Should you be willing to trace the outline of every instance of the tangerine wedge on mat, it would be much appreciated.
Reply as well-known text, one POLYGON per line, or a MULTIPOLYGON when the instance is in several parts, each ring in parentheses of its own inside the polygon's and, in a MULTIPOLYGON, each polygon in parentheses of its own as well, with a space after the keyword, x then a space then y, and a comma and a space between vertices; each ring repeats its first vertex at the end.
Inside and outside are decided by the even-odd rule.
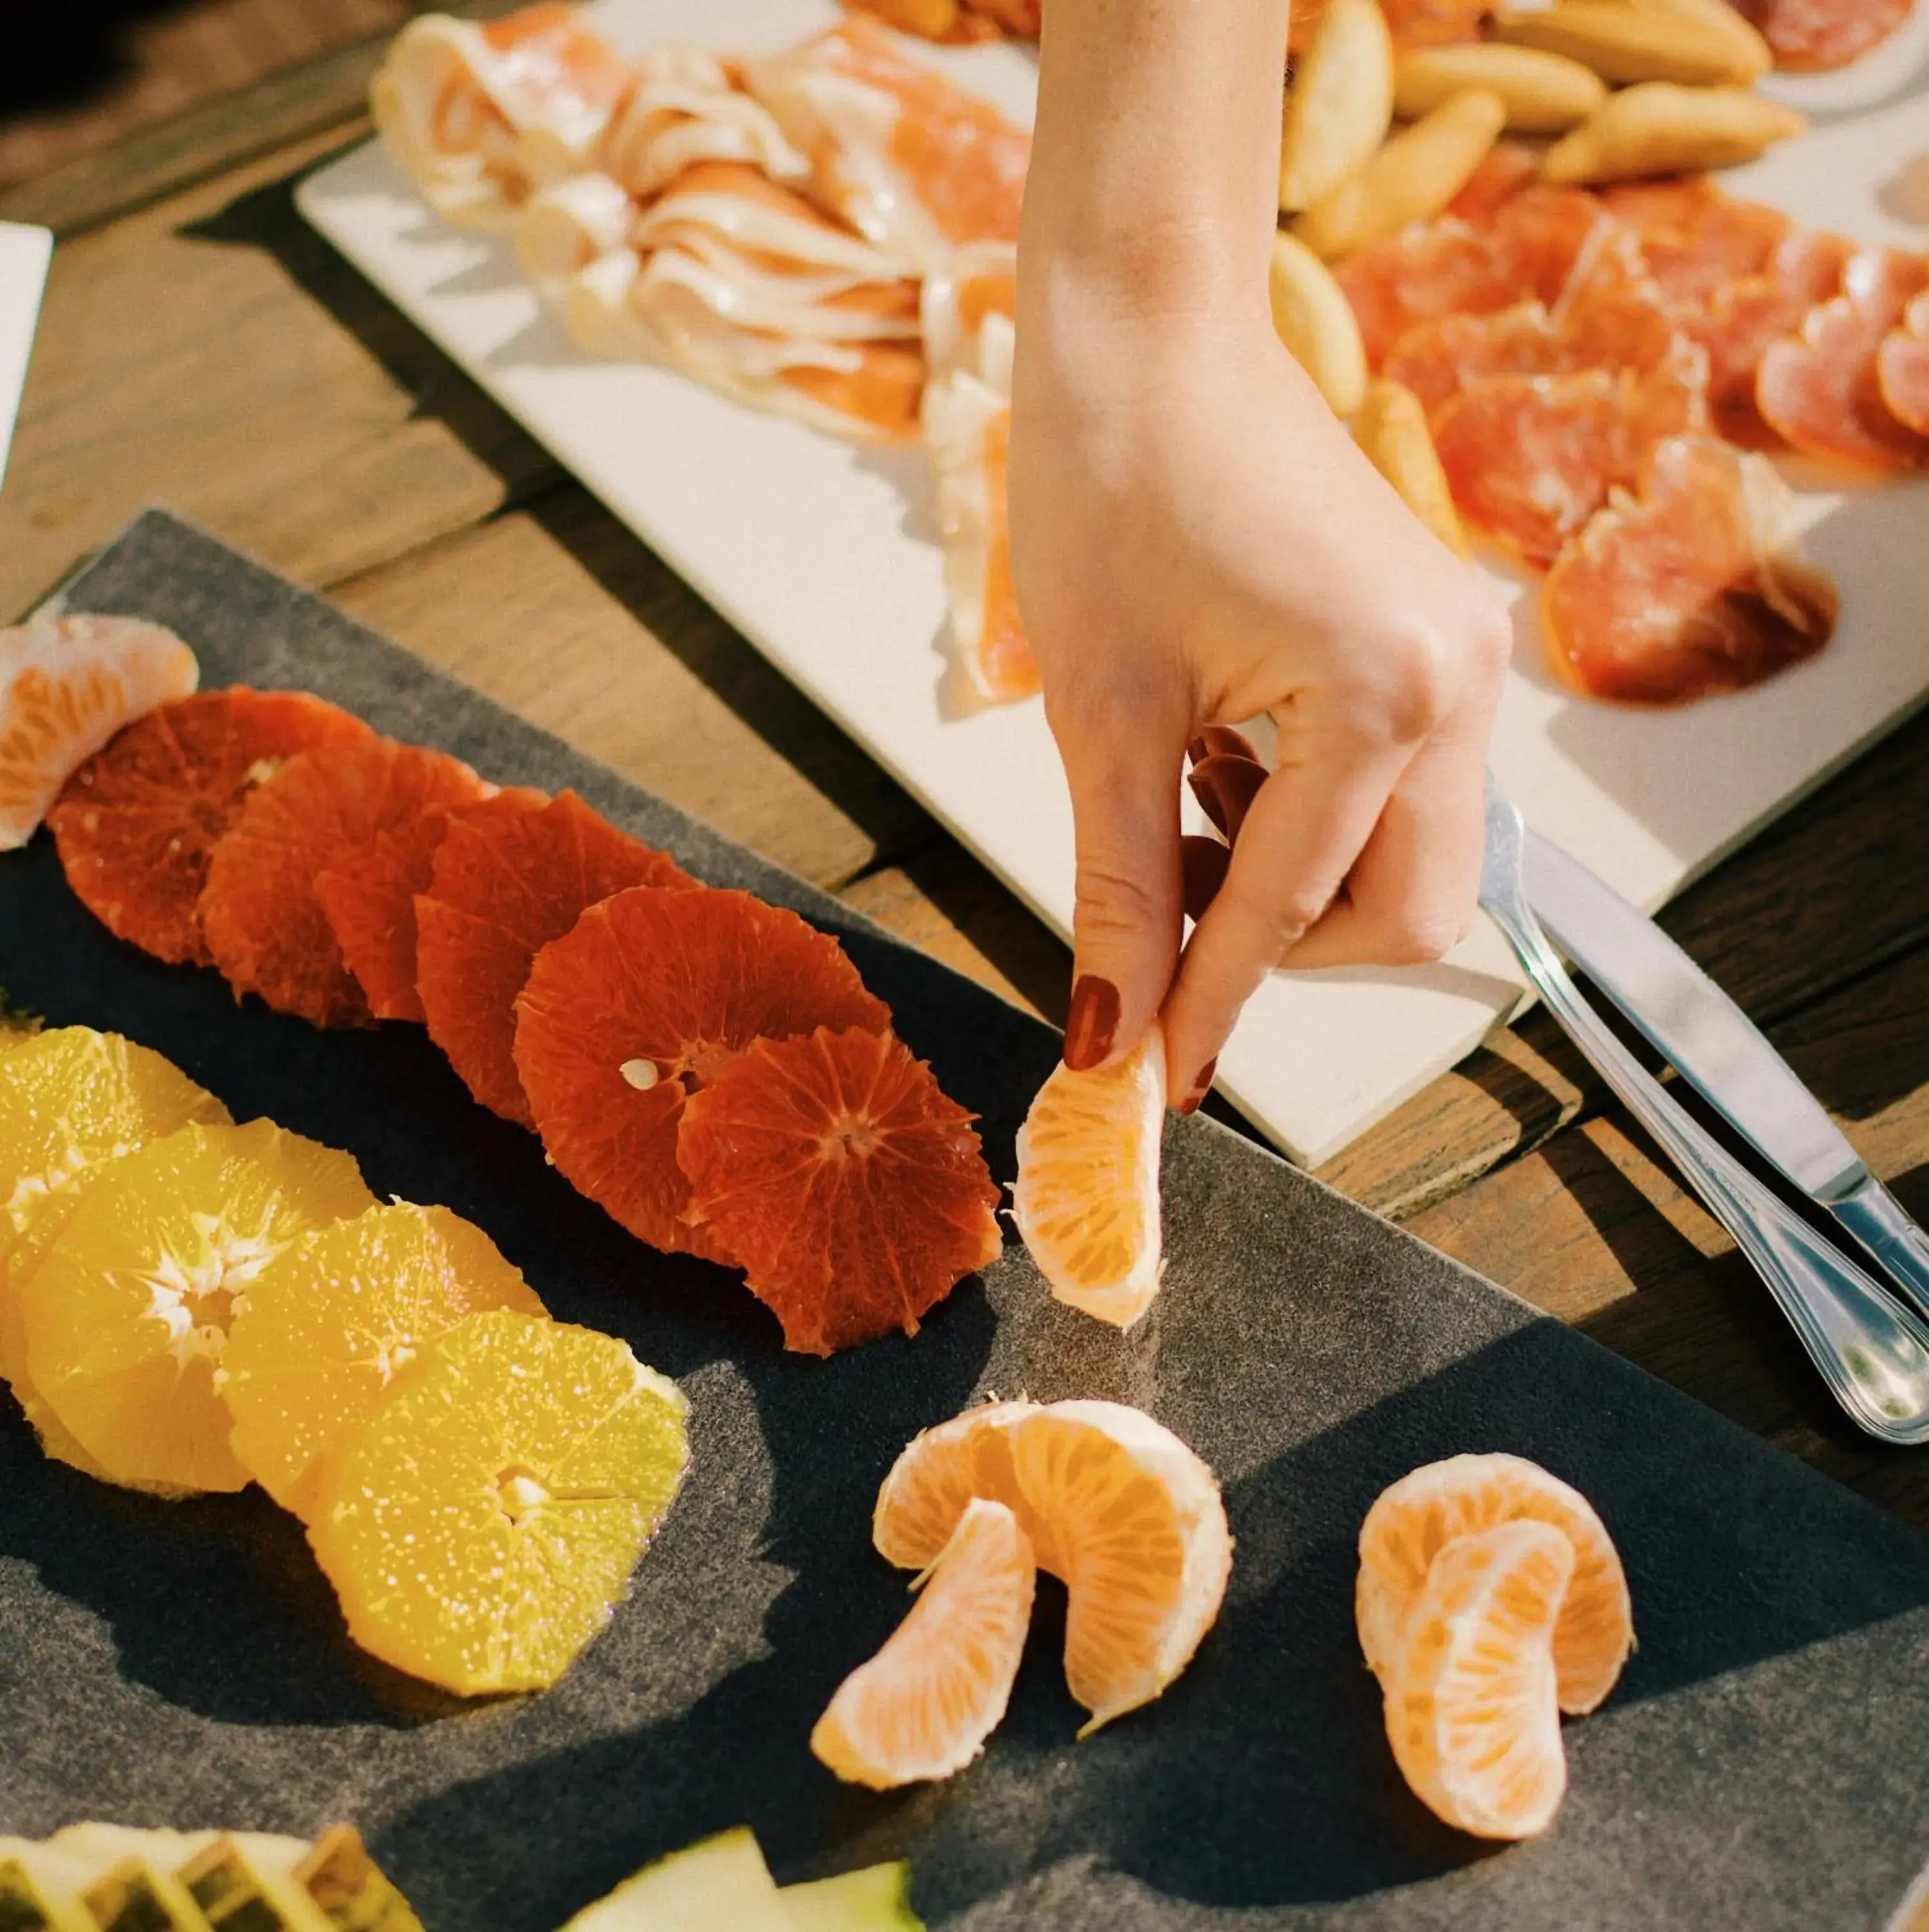
POLYGON ((1165 1109, 1165 1069, 1162 1037, 1155 1024, 1131 1055, 1112 1065, 1080 1072, 1058 1065, 1036 1096, 1017 1138, 1017 1176, 1013 1191, 1012 1219, 1056 1299, 1124 1329, 1140 1319, 1157 1294, 1163 1265, 1158 1169, 1165 1109))
POLYGON ((116 936, 168 962, 210 963, 197 910, 212 848, 232 823, 252 788, 297 753, 372 738, 370 728, 348 712, 310 694, 237 688, 202 692, 163 706, 130 726, 70 778, 48 817, 68 884, 91 912, 116 936))
POLYGON ((999 1502, 975 1498, 968 1503, 943 1551, 915 1586, 921 1592, 906 1618, 879 1652, 843 1681, 810 1735, 811 1750, 841 1779, 879 1790, 952 1775, 975 1758, 1005 1712, 1023 1650, 1035 1592, 1036 1566, 1029 1542, 1012 1510, 999 1502))
POLYGON ((989 1404, 913 1439, 885 1480, 873 1520, 873 1539, 881 1553, 903 1566, 931 1561, 928 1547, 969 1476, 976 1492, 1010 1508, 1032 1540, 1040 1567, 1065 1582, 1069 1597, 1065 1666, 1071 1694, 1093 1714, 1083 1736, 1162 1694, 1185 1668, 1218 1615, 1230 1570, 1232 1540, 1217 1481, 1209 1466, 1175 1436, 1140 1410, 1104 1401, 1072 1401, 1049 1405, 989 1404))
POLYGON ((106 743, 129 720, 194 692, 199 672, 191 650, 170 630, 142 620, 103 615, 37 620, 0 632, 0 850, 22 847, 35 830, 71 773, 106 743))
POLYGON ((1545 1522, 1519 1518, 1453 1538, 1437 1555, 1411 1608, 1387 1689, 1385 1719, 1395 1760, 1413 1791, 1445 1822, 1478 1836, 1511 1839, 1535 1835, 1550 1824, 1565 1792, 1566 1771, 1556 1686, 1554 1633, 1576 1562, 1574 1545, 1561 1530, 1545 1522))
POLYGON ((259 1120, 241 1127, 190 1125, 126 1155, 82 1196, 64 1227, 20 1290, 31 1378, 43 1400, 111 1480, 189 1490, 238 1490, 250 1479, 230 1448, 231 1418, 214 1384, 235 1303, 271 1260, 301 1234, 375 1205, 351 1157, 259 1120))
POLYGON ((1514 1520, 1547 1522, 1567 1537, 1576 1552, 1572 1580, 1565 1593, 1553 1640, 1560 1708, 1574 1715, 1589 1713, 1604 1700, 1617 1679, 1634 1643, 1629 1592, 1620 1558, 1599 1516, 1583 1496, 1529 1460, 1507 1454, 1458 1456, 1418 1468, 1383 1492, 1370 1510, 1360 1532, 1355 1616, 1363 1652, 1383 1686, 1390 1686, 1412 1610, 1439 1552, 1455 1538, 1514 1520))
MULTIPOLYGON (((448 830, 450 808, 430 807, 378 833, 373 844, 334 859, 316 879, 315 890, 343 957, 376 1019, 422 1022, 426 1017, 417 986, 417 928, 415 898, 432 884, 435 854, 448 830)), ((471 818, 487 817, 491 808, 510 814, 547 802, 547 794, 514 787, 466 808, 471 818)))
POLYGON ((692 1190, 686 1219, 745 1270, 747 1286, 779 1316, 786 1348, 822 1354, 897 1330, 915 1334, 921 1317, 966 1276, 995 1260, 1002 1245, 994 1213, 999 1198, 967 1113, 942 1092, 930 1070, 891 1034, 821 1027, 804 1037, 757 1041, 686 1102, 676 1154, 692 1190))
POLYGON ((822 1026, 888 1031, 889 1010, 869 992, 837 942, 792 913, 738 891, 640 887, 621 892, 585 911, 570 931, 538 952, 516 1006, 515 1065, 551 1162, 565 1178, 634 1235, 666 1251, 688 1250, 729 1259, 684 1223, 690 1188, 677 1162, 678 1138, 687 1096, 707 1085, 758 1038, 786 1039, 822 1026))
POLYGON ((74 1027, 48 1030, 23 1040, 0 1062, 0 1369, 51 1456, 97 1475, 100 1468, 40 1400, 28 1370, 26 1331, 19 1292, 89 1182, 109 1162, 190 1123, 225 1126, 229 1118, 221 1104, 160 1054, 118 1036, 74 1027))
POLYGON ((472 1312, 505 1308, 541 1317, 543 1304, 484 1232, 445 1208, 396 1203, 373 1208, 304 1236, 268 1264, 237 1304, 216 1382, 235 1422, 231 1445, 241 1462, 278 1503, 305 1519, 312 1515, 324 1456, 380 1401, 383 1391, 428 1342, 472 1312))
POLYGON ((254 992, 275 1010, 297 1015, 322 1028, 367 1024, 372 1016, 360 986, 349 970, 316 891, 317 876, 331 865, 369 848, 383 831, 409 824, 426 810, 475 802, 490 790, 467 765, 447 754, 373 736, 296 755, 252 791, 212 851, 200 903, 201 923, 211 956, 238 995, 254 992))
POLYGON ((567 933, 589 907, 628 886, 693 884, 673 860, 618 830, 570 790, 550 800, 456 810, 434 854, 431 884, 417 899, 417 984, 430 1035, 478 1102, 526 1127, 535 1124, 514 1064, 515 1004, 539 950, 567 933))
POLYGON ((687 1465, 686 1401, 675 1384, 637 1361, 625 1343, 606 1334, 505 1310, 470 1316, 428 1344, 330 1461, 310 1527, 310 1544, 336 1590, 354 1640, 394 1667, 465 1695, 542 1689, 555 1682, 606 1623, 680 1486, 687 1465))

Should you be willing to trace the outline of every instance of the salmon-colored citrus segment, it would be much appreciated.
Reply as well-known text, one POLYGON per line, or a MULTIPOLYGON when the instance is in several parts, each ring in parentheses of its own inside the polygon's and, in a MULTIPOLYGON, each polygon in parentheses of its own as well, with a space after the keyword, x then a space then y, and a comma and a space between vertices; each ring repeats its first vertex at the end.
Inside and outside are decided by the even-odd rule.
POLYGON ((1057 1299, 1120 1328, 1129 1327, 1142 1316, 1158 1292, 1163 1265, 1158 1172, 1167 1083, 1162 1038, 1155 1024, 1131 1055, 1112 1065, 1080 1072, 1058 1065, 1040 1090, 1017 1136, 1018 1175, 1013 1191, 1012 1215, 1029 1252, 1057 1299))
POLYGON ((539 1689, 554 1683, 605 1624, 679 1488, 687 1461, 685 1400, 673 1384, 638 1362, 623 1342, 594 1331, 505 1310, 470 1316, 428 1344, 330 1461, 309 1528, 312 1547, 337 1592, 353 1640, 395 1667, 465 1695, 539 1689))
POLYGON ((1565 1792, 1566 1774, 1553 1650, 1553 1632, 1576 1562, 1573 1544, 1553 1525, 1522 1518, 1454 1538, 1439 1552, 1413 1604, 1386 1696, 1385 1722, 1395 1760, 1414 1792, 1445 1822, 1480 1836, 1512 1840, 1535 1834, 1550 1824, 1565 1792))
POLYGON ((478 1101, 505 1117, 529 1127, 535 1124, 514 1063, 514 1006, 539 950, 568 932, 587 908, 628 886, 693 884, 674 861, 613 826, 571 791, 540 804, 526 798, 512 807, 499 800, 454 811, 434 856, 430 886, 415 899, 417 983, 430 1035, 478 1101))
POLYGON ((26 1332, 19 1292, 90 1180, 110 1161, 191 1122, 225 1125, 229 1116, 220 1102, 157 1053, 116 1036, 76 1027, 48 1030, 22 1040, 0 1063, 0 1369, 51 1456, 95 1474, 99 1467, 40 1399, 28 1372, 26 1332))
POLYGON ((505 1308, 541 1317, 542 1303, 484 1233, 446 1208, 399 1203, 376 1208, 303 1237, 267 1265, 237 1303, 216 1382, 234 1420, 232 1446, 239 1461, 278 1502, 305 1519, 312 1515, 323 1459, 379 1402, 385 1390, 427 1343, 472 1312, 505 1308))
POLYGON ((840 1778, 879 1790, 952 1775, 976 1757, 1005 1712, 1023 1649, 1035 1592, 1036 1567, 1029 1541, 1011 1510, 996 1501, 970 1500, 948 1542, 919 1585, 921 1593, 904 1621, 879 1652, 843 1682, 810 1735, 811 1750, 840 1778))
POLYGON ((72 776, 48 817, 69 886, 109 931, 166 962, 207 964, 211 958, 200 928, 199 906, 212 848, 232 822, 250 790, 297 753, 371 739, 370 728, 350 713, 307 693, 234 688, 201 692, 163 707, 128 727, 72 776))
POLYGON ((0 850, 22 847, 36 830, 69 776, 130 719, 193 692, 199 674, 192 651, 177 635, 156 624, 125 617, 77 615, 36 621, 0 632, 0 850))
POLYGON ((190 1125, 126 1155, 83 1195, 66 1225, 20 1290, 29 1375, 40 1396, 111 1480, 194 1490, 237 1490, 249 1479, 230 1448, 231 1418, 214 1384, 235 1302, 273 1258, 304 1233, 375 1205, 352 1157, 260 1120, 240 1127, 190 1125))
POLYGON ((1011 1430, 1021 1419, 1035 1412, 1039 1405, 1027 1402, 995 1402, 976 1406, 945 1423, 922 1432, 900 1453, 880 1490, 873 1515, 873 1544, 895 1566, 919 1571, 935 1562, 952 1536, 967 1504, 974 1497, 999 1501, 1014 1512, 1032 1541, 1041 1567, 1055 1570, 1045 1549, 1047 1526, 1038 1520, 1019 1490, 1011 1449, 1011 1430))
POLYGON ((640 887, 619 892, 586 911, 569 932, 538 952, 516 1006, 515 1065, 550 1159, 565 1178, 637 1237, 666 1251, 690 1250, 728 1261, 729 1255, 687 1225, 690 1185, 677 1162, 678 1138, 687 1096, 707 1086, 757 1039, 787 1039, 822 1026, 888 1031, 889 1010, 868 992, 837 942, 792 913, 738 891, 640 887))
POLYGON ((758 1040, 686 1102, 676 1155, 692 1190, 686 1218, 744 1269, 747 1286, 779 1316, 787 1348, 822 1354, 897 1330, 915 1334, 921 1318, 964 1277, 996 1258, 1002 1244, 994 1214, 999 1198, 967 1112, 942 1092, 930 1069, 891 1034, 823 1028, 787 1041, 758 1040))
POLYGON ((1355 1616, 1363 1652, 1383 1685, 1390 1684, 1403 1648, 1408 1620, 1436 1556, 1452 1540, 1508 1522, 1528 1520, 1548 1523, 1568 1537, 1575 1551, 1575 1565, 1553 1640, 1562 1709, 1582 1714, 1596 1708, 1612 1690, 1634 1642, 1630 1594, 1620 1558, 1598 1513, 1577 1491, 1526 1459, 1502 1454, 1460 1455, 1419 1468, 1385 1490, 1370 1509, 1360 1532, 1355 1616))

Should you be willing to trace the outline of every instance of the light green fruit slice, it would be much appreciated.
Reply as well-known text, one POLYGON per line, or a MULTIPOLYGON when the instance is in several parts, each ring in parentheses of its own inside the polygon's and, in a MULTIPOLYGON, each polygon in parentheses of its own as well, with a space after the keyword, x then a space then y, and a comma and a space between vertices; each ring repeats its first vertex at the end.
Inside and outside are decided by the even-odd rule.
POLYGON ((751 1831, 741 1826, 699 1842, 648 1865, 602 1899, 571 1918, 562 1932, 792 1932, 792 1923, 751 1831))
POLYGON ((819 1881, 783 1888, 780 1896, 792 1932, 924 1932, 923 1922, 911 1908, 909 1864, 900 1862, 876 1865, 819 1881))

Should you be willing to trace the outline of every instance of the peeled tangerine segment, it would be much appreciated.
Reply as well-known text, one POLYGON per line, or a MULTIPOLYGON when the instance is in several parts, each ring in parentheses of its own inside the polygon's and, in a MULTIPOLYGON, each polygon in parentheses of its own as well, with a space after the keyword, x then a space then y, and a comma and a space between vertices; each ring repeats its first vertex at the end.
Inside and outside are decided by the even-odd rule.
POLYGON ((1065 1656, 1067 1680, 1074 1696, 1093 1714, 1083 1735, 1161 1695, 1184 1669, 1218 1614, 1230 1572, 1233 1544, 1216 1478, 1190 1448, 1142 1411, 1105 1401, 1074 1401, 1044 1406, 992 1403, 913 1440, 885 1478, 874 1519, 873 1538, 879 1552, 900 1564, 929 1562, 936 1552, 927 1548, 969 1468, 977 1493, 1010 1508, 1033 1545, 1039 1566, 1066 1583, 1069 1598, 1065 1656))
POLYGON ((948 1544, 919 1584, 921 1592, 910 1612, 880 1651, 843 1682, 811 1734, 812 1751, 840 1778, 879 1790, 952 1775, 975 1758, 1005 1712, 1023 1649, 1035 1593, 1036 1566, 1032 1546, 1013 1511, 1002 1502, 975 1498, 969 1502, 948 1544))
POLYGON ((398 1203, 376 1208, 304 1237, 262 1270, 238 1305, 223 1354, 218 1385, 235 1421, 231 1445, 242 1464, 278 1502, 305 1519, 312 1515, 325 1456, 379 1403, 385 1390, 427 1342, 471 1313, 505 1307, 538 1317, 545 1312, 538 1298, 483 1231, 445 1208, 398 1203))
POLYGON ((1445 1822, 1479 1836, 1512 1840, 1537 1834, 1550 1824, 1565 1791, 1565 1763, 1556 1687, 1553 1634, 1575 1565, 1574 1546, 1563 1531, 1544 1522, 1518 1520, 1453 1538, 1436 1556, 1409 1613, 1398 1659, 1386 1689, 1385 1722, 1395 1760, 1414 1792, 1445 1822))
POLYGON ((224 1126, 229 1118, 222 1104, 157 1053, 115 1035, 77 1027, 49 1030, 20 1041, 0 1062, 0 1369, 51 1456, 98 1476, 101 1468, 41 1400, 30 1377, 21 1291, 91 1180, 108 1162, 192 1122, 224 1126))
POLYGON ((1129 1328, 1144 1314, 1158 1292, 1163 1265, 1158 1168, 1165 1108, 1165 1067, 1162 1039, 1155 1024, 1132 1054, 1110 1066, 1079 1072, 1058 1066, 1035 1097, 1017 1139, 1018 1174, 1013 1191, 1013 1219, 1056 1299, 1121 1328, 1129 1328))
POLYGON ((352 1157, 259 1120, 241 1127, 191 1125, 126 1156, 86 1194, 21 1292, 31 1379, 42 1398, 110 1480, 193 1490, 238 1490, 250 1478, 230 1447, 231 1419, 214 1384, 235 1303, 274 1257, 304 1233, 375 1205, 352 1157))
POLYGON ((310 1541, 358 1644, 395 1667, 463 1695, 539 1690, 555 1682, 606 1623, 679 1488, 687 1466, 686 1401, 675 1384, 639 1362, 622 1341, 592 1330, 505 1310, 470 1316, 429 1344, 331 1460, 310 1526, 310 1541))

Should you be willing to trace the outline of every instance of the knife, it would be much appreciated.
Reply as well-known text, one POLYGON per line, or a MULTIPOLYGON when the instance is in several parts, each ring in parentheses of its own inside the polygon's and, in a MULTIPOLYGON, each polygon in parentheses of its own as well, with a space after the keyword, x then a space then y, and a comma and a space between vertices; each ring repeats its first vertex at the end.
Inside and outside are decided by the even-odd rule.
POLYGON ((1929 1238, 1874 1174, 1810 1091, 1748 1016, 1668 936, 1571 855, 1531 830, 1526 835, 1523 860, 1527 899, 1554 941, 1738 1133, 1860 1244, 1919 1309, 1929 1314, 1929 1238))

